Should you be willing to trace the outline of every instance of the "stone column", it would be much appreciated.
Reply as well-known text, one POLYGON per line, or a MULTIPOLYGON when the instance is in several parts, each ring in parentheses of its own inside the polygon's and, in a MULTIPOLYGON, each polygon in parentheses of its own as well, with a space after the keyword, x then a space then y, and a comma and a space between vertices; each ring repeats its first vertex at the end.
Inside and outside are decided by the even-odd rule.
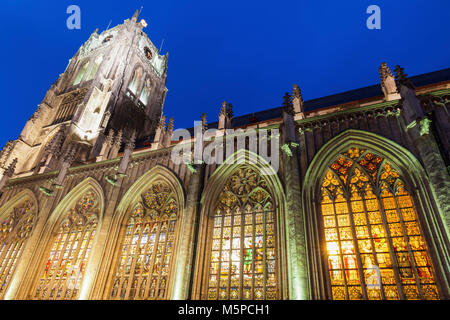
POLYGON ((128 166, 130 158, 135 146, 134 142, 135 142, 136 133, 134 130, 126 144, 124 152, 124 154, 119 165, 118 172, 119 175, 124 175, 125 177, 128 166))
POLYGON ((118 132, 114 143, 110 150, 108 157, 108 159, 112 159, 117 157, 122 141, 122 134, 123 134, 122 130, 119 130, 118 132))
POLYGON ((200 207, 200 203, 204 177, 204 165, 195 165, 196 170, 191 176, 187 190, 186 206, 185 206, 180 235, 178 255, 176 261, 175 274, 172 295, 172 299, 181 300, 190 298, 189 295, 189 285, 191 277, 194 258, 194 248, 196 240, 196 233, 198 230, 200 207))
POLYGON ((295 120, 301 119, 305 119, 304 110, 304 101, 302 97, 301 91, 298 85, 294 83, 293 87, 292 98, 293 107, 294 111, 294 116, 295 120))
POLYGON ((166 119, 164 115, 162 115, 156 129, 155 134, 151 148, 153 150, 155 150, 159 148, 165 135, 165 119, 166 119))
POLYGON ((0 191, 2 190, 14 173, 16 165, 18 161, 17 157, 16 159, 15 157, 8 167, 4 170, 3 174, 0 179, 0 191))
POLYGON ((450 238, 450 177, 439 149, 434 136, 430 129, 431 120, 426 117, 419 99, 417 97, 414 89, 406 74, 404 74, 403 68, 397 66, 395 70, 397 74, 397 79, 399 84, 400 94, 403 100, 402 114, 407 126, 406 130, 419 153, 429 178, 430 186, 435 196, 435 200, 446 228, 447 237, 450 238))
POLYGON ((284 154, 281 159, 284 167, 283 172, 285 182, 286 198, 285 222, 287 227, 286 233, 287 239, 287 254, 289 267, 288 274, 290 281, 290 299, 306 300, 310 298, 308 283, 308 270, 305 225, 305 218, 303 215, 301 199, 300 176, 297 151, 290 157, 284 154))
POLYGON ((78 148, 75 146, 69 146, 67 151, 64 157, 63 156, 63 160, 60 171, 57 177, 54 185, 59 188, 62 187, 63 182, 68 170, 75 159, 78 148))
POLYGON ((163 147, 169 147, 171 143, 172 134, 173 134, 174 123, 174 119, 171 117, 167 126, 167 129, 162 140, 162 143, 163 147))
POLYGON ((227 113, 226 106, 226 101, 225 100, 222 104, 219 115, 218 130, 223 130, 225 129, 226 113, 227 113))
POLYGON ((310 295, 308 291, 308 270, 306 240, 305 225, 305 218, 303 214, 301 199, 300 176, 299 161, 297 149, 297 135, 292 133, 294 124, 293 116, 294 112, 293 107, 287 93, 283 105, 283 145, 289 148, 290 152, 281 152, 280 156, 283 166, 283 172, 285 184, 286 202, 285 217, 287 245, 288 274, 290 299, 304 300, 309 299, 310 295))
POLYGON ((99 154, 96 159, 97 161, 101 161, 106 160, 109 152, 113 144, 114 134, 114 130, 112 129, 110 129, 107 136, 106 137, 102 144, 102 146, 99 154))

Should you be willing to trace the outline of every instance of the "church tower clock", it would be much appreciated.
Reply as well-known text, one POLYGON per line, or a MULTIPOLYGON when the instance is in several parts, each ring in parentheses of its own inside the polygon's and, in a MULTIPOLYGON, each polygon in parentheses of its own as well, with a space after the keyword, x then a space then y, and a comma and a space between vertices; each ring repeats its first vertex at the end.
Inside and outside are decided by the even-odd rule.
POLYGON ((138 22, 139 10, 131 18, 118 25, 99 34, 97 28, 70 61, 65 71, 49 89, 36 111, 26 124, 18 140, 8 142, 0 153, 0 165, 5 173, 14 171, 16 176, 25 176, 60 169, 63 163, 78 164, 107 159, 116 156, 122 144, 128 141, 151 139, 161 116, 166 92, 166 86, 168 54, 161 56, 158 50, 143 30, 148 25, 143 19, 138 22))

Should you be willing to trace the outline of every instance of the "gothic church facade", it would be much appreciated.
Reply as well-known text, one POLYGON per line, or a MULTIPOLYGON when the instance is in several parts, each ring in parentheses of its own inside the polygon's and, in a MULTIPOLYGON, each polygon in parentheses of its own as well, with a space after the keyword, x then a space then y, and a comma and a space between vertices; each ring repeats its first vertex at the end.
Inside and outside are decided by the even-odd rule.
POLYGON ((147 25, 136 12, 132 18, 98 35, 97 29, 71 60, 65 71, 51 87, 17 139, 6 144, 0 153, 0 298, 48 300, 81 299, 213 299, 226 300, 261 299, 450 299, 450 277, 450 142, 449 137, 450 69, 408 78, 401 67, 395 67, 395 77, 385 63, 380 66, 380 84, 305 102, 297 85, 284 98, 283 106, 250 115, 233 116, 232 104, 222 103, 217 122, 207 124, 203 114, 200 130, 216 129, 215 133, 203 142, 203 150, 216 140, 234 145, 233 162, 223 153, 216 153, 217 163, 190 160, 178 163, 171 157, 174 148, 182 144, 195 147, 196 138, 173 140, 173 118, 166 127, 163 108, 166 91, 168 55, 161 55, 143 30, 147 25), (256 144, 247 139, 239 145, 239 135, 230 129, 254 129, 256 144), (277 171, 259 155, 263 144, 280 165, 277 171), (279 145, 269 143, 263 133, 278 132, 279 145))

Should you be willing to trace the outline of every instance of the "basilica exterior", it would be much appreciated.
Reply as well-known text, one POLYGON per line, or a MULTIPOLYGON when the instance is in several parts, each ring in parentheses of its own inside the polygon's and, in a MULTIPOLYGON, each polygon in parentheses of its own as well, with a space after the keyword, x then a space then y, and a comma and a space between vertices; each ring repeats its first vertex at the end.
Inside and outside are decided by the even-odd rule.
POLYGON ((6 144, 0 154, 0 299, 66 300, 71 299, 204 299, 215 300, 274 299, 383 299, 450 299, 450 166, 450 68, 409 78, 398 65, 394 75, 384 62, 379 68, 380 84, 312 100, 304 101, 297 85, 280 100, 283 106, 248 115, 234 117, 232 104, 225 102, 217 108, 218 121, 208 123, 205 113, 196 127, 185 131, 192 135, 181 138, 174 130, 174 119, 165 120, 163 108, 166 92, 168 54, 162 56, 143 30, 147 24, 135 12, 131 19, 100 34, 96 30, 72 58, 65 71, 50 88, 18 138, 6 144), (211 157, 197 156, 207 152, 211 157))

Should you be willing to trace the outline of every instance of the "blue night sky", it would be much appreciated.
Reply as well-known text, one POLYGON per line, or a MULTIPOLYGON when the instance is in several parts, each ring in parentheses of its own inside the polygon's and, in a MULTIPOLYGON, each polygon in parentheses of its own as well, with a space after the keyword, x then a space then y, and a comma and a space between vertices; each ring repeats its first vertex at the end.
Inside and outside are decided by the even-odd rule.
POLYGON ((6 0, 1 3, 1 63, 0 90, 2 114, 0 118, 0 146, 10 139, 16 139, 50 86, 65 69, 69 60, 97 27, 103 32, 110 20, 113 27, 133 15, 134 11, 143 6, 141 17, 149 23, 146 32, 159 49, 164 38, 162 53, 170 52, 167 86, 169 90, 164 108, 165 115, 175 117, 175 128, 193 127, 193 121, 199 119, 202 112, 206 112, 209 122, 216 122, 222 100, 233 103, 236 116, 279 106, 286 91, 291 92, 293 83, 298 83, 306 100, 379 83, 378 66, 385 60, 392 70, 399 63, 410 76, 450 67, 450 43, 448 39, 450 28, 450 0, 359 0, 239 1, 178 1, 170 0, 150 1, 136 0, 118 1, 34 1, 6 0), (71 3, 81 7, 81 30, 69 30, 66 26, 66 9, 71 3), (366 8, 374 3, 381 8, 381 30, 366 29, 366 8))

